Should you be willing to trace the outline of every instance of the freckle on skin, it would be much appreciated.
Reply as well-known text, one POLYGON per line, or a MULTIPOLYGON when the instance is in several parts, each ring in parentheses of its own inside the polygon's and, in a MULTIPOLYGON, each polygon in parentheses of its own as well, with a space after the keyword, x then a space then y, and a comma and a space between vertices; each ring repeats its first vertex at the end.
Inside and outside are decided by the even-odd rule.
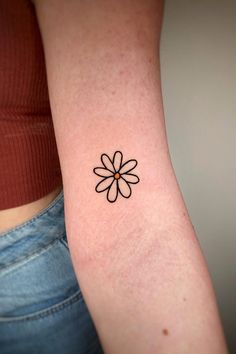
POLYGON ((186 301, 186 298, 184 296, 183 301, 186 301))
POLYGON ((166 329, 163 329, 162 331, 163 335, 167 336, 169 333, 170 332, 166 329))
POLYGON ((112 95, 115 95, 116 91, 112 91, 112 93, 111 91, 112 95))
POLYGON ((120 70, 119 73, 121 75, 125 72, 122 70, 120 70))

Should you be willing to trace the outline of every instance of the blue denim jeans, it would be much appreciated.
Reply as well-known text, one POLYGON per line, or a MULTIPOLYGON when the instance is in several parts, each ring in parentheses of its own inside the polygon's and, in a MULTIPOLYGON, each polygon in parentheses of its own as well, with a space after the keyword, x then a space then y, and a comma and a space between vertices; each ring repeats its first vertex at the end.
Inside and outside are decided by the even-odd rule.
POLYGON ((84 354, 103 353, 96 330, 83 297, 73 269, 67 243, 64 219, 64 200, 63 189, 48 206, 29 220, 0 235, 0 354, 84 354))

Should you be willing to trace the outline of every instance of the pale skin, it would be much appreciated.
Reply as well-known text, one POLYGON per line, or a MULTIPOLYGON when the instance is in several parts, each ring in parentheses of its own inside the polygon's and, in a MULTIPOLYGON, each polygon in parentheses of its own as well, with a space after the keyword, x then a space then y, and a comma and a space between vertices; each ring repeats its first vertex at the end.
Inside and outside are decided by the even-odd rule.
POLYGON ((40 211, 50 204, 51 201, 55 199, 55 198, 60 192, 63 186, 59 186, 45 196, 37 200, 30 203, 11 208, 2 210, 0 212, 0 237, 4 233, 17 226, 25 222, 30 219, 40 211))
POLYGON ((94 1, 66 0, 34 0, 45 51, 50 99, 58 149, 62 170, 65 201, 65 220, 72 260, 82 291, 98 332, 105 353, 114 354, 176 354, 223 354, 227 351, 211 280, 173 170, 167 144, 161 93, 158 45, 162 18, 162 2, 150 0, 98 0, 94 1), (138 161, 136 172, 140 179, 129 199, 121 198, 111 205, 101 193, 96 193, 94 189, 98 181, 92 169, 99 164, 101 153, 113 154, 118 149, 127 159, 134 158, 138 161))

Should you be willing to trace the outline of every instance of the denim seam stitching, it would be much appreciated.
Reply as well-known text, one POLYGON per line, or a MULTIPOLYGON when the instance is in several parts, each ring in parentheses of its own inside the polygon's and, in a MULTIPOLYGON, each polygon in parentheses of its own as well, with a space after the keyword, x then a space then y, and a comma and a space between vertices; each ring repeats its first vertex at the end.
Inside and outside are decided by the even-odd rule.
POLYGON ((58 240, 69 250, 68 244, 67 243, 63 238, 63 237, 58 240))
POLYGON ((82 294, 80 289, 76 291, 76 293, 71 296, 67 299, 64 300, 58 304, 52 305, 50 308, 38 311, 33 314, 26 315, 22 316, 12 317, 6 318, 8 317, 0 317, 0 324, 14 322, 22 322, 27 321, 40 319, 50 315, 52 315, 68 307, 80 299, 83 299, 82 294))
POLYGON ((56 205, 56 203, 60 201, 63 197, 63 193, 62 192, 60 197, 60 192, 57 197, 45 208, 40 212, 34 216, 29 220, 13 228, 12 228, 5 232, 1 234, 0 235, 2 237, 9 235, 9 234, 22 228, 29 225, 34 221, 38 219, 40 217, 44 215, 56 205))
POLYGON ((22 261, 23 260, 27 261, 28 260, 32 258, 34 258, 39 254, 40 254, 44 251, 45 251, 52 246, 53 246, 54 243, 60 241, 63 237, 65 232, 61 233, 56 239, 54 239, 50 242, 45 245, 45 246, 38 249, 35 252, 31 253, 27 256, 17 258, 17 260, 12 262, 8 263, 0 268, 0 272, 6 269, 7 268, 9 268, 22 261))

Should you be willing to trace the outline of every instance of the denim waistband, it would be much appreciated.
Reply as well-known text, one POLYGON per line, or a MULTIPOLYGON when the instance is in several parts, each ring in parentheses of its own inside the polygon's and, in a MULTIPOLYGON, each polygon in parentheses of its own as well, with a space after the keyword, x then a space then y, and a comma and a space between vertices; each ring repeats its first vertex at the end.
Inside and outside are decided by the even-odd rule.
POLYGON ((65 234, 64 209, 64 197, 63 190, 62 190, 49 205, 40 211, 27 221, 7 231, 0 234, 0 270, 6 268, 9 264, 13 264, 17 262, 21 259, 27 258, 33 254, 40 252, 40 250, 47 248, 50 244, 59 238, 62 238, 65 234))

